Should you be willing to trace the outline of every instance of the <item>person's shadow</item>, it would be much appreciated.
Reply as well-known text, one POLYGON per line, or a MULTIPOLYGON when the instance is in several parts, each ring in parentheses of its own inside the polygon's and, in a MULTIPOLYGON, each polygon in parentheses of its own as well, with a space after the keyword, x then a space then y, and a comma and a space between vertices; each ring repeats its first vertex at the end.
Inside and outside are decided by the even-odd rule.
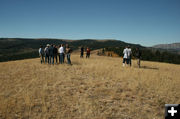
POLYGON ((139 68, 148 69, 159 70, 159 68, 155 67, 143 66, 142 66, 139 68))

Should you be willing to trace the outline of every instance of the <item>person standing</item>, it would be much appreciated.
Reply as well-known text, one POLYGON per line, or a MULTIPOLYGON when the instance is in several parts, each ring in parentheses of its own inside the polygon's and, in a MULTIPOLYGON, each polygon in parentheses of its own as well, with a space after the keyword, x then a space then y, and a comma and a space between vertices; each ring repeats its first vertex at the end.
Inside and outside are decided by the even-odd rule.
POLYGON ((60 49, 59 47, 60 59, 60 64, 64 63, 63 62, 64 56, 64 48, 62 43, 60 49))
POLYGON ((49 63, 49 46, 51 45, 47 44, 46 48, 44 49, 45 55, 45 63, 49 63))
POLYGON ((123 51, 124 56, 123 57, 123 66, 125 66, 125 64, 128 64, 128 48, 126 47, 123 51))
POLYGON ((57 60, 58 50, 56 45, 54 45, 53 53, 54 55, 52 56, 54 56, 53 60, 55 57, 56 63, 57 65, 57 60))
POLYGON ((66 44, 66 50, 67 60, 68 64, 72 65, 71 62, 70 55, 72 51, 68 44, 66 44))
POLYGON ((81 47, 81 51, 80 58, 83 58, 84 52, 84 47, 81 47))
POLYGON ((140 68, 141 56, 142 54, 139 48, 136 48, 136 54, 138 67, 140 68))
POLYGON ((42 44, 39 49, 39 53, 41 64, 44 63, 44 50, 42 46, 42 44))
POLYGON ((128 61, 128 65, 129 63, 131 67, 131 63, 132 53, 130 46, 128 46, 128 55, 127 59, 128 61))
POLYGON ((49 64, 54 64, 54 53, 53 52, 54 48, 52 43, 51 46, 49 48, 49 64))
POLYGON ((61 45, 59 45, 58 50, 59 62, 60 65, 60 49, 61 45))
POLYGON ((63 56, 63 64, 65 60, 66 49, 66 46, 64 44, 63 47, 64 51, 63 56))
POLYGON ((86 58, 89 58, 90 56, 90 50, 87 46, 86 54, 86 58))

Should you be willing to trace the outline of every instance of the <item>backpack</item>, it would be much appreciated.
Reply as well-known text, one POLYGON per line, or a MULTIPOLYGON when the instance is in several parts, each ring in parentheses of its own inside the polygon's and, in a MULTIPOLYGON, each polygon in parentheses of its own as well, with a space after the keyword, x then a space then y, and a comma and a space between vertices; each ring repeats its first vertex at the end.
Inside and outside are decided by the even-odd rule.
POLYGON ((131 53, 131 49, 128 49, 127 53, 128 55, 126 56, 130 57, 132 52, 131 53))
POLYGON ((49 52, 48 48, 45 48, 45 53, 48 54, 49 54, 49 52))

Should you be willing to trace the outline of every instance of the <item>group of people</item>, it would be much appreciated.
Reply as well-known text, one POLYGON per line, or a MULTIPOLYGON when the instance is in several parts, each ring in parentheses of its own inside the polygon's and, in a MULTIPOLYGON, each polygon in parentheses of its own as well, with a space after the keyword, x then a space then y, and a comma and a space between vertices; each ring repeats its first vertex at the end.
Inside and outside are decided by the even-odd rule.
MULTIPOLYGON (((41 65, 42 63, 55 64, 53 63, 58 64, 58 61, 59 63, 59 64, 63 64, 65 59, 65 54, 67 57, 67 63, 71 65, 71 61, 70 57, 72 50, 67 43, 65 47, 64 46, 63 44, 62 44, 58 46, 51 44, 52 45, 48 44, 47 44, 45 48, 43 49, 42 45, 41 47, 40 45, 39 52, 40 57, 41 61, 41 65), (59 58, 59 61, 58 60, 59 58)), ((123 51, 124 56, 123 57, 123 66, 128 65, 132 66, 131 65, 132 63, 131 61, 132 55, 132 51, 130 47, 131 46, 127 46, 123 51)), ((137 64, 140 69, 140 65, 141 53, 139 49, 140 48, 136 48, 136 57, 138 60, 137 64)), ((81 47, 80 54, 80 58, 83 58, 85 50, 84 51, 84 47, 81 47)), ((86 52, 86 58, 90 58, 90 48, 87 47, 86 52)))
POLYGON ((39 54, 41 59, 41 64, 43 63, 54 64, 58 64, 58 61, 59 63, 59 64, 63 64, 65 59, 65 54, 67 57, 67 63, 71 65, 71 62, 70 55, 72 51, 72 49, 68 46, 70 45, 66 44, 65 48, 63 44, 62 44, 58 46, 51 44, 52 45, 48 44, 47 44, 45 48, 43 50, 43 46, 40 46, 39 50, 39 54), (58 60, 59 58, 59 61, 58 60))
MULTIPOLYGON (((132 51, 130 47, 131 46, 129 46, 125 47, 125 49, 123 51, 123 55, 124 53, 123 58, 123 66, 128 65, 130 65, 131 67, 132 62, 131 61, 132 55, 132 51)), ((136 52, 135 57, 138 59, 137 62, 139 69, 140 67, 141 53, 141 52, 138 47, 137 49, 136 47, 136 52)))
MULTIPOLYGON (((90 58, 90 49, 91 48, 87 47, 86 52, 86 58, 90 58)), ((80 53, 81 51, 80 55, 80 58, 83 58, 84 54, 84 50, 85 52, 84 47, 81 47, 80 53)))

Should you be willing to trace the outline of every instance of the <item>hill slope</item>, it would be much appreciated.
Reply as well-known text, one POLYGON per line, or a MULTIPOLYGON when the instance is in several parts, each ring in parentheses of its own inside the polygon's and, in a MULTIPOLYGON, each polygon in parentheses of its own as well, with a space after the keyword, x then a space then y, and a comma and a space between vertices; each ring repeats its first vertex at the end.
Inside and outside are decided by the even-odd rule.
POLYGON ((18 38, 0 38, 0 62, 6 61, 17 60, 21 59, 34 58, 38 57, 38 50, 40 46, 41 45, 46 46, 46 44, 55 44, 59 46, 61 44, 69 44, 73 51, 79 49, 81 46, 88 47, 92 50, 101 49, 106 49, 106 51, 112 51, 116 53, 117 55, 122 56, 124 47, 128 45, 131 46, 133 54, 132 55, 136 56, 136 50, 137 46, 141 51, 142 49, 142 60, 153 61, 165 62, 169 63, 180 64, 180 55, 177 55, 178 52, 174 50, 170 50, 158 49, 150 47, 144 47, 138 44, 132 44, 128 43, 118 40, 107 39, 103 40, 89 39, 75 40, 55 39, 43 39, 45 38, 40 39, 36 39, 18 38))
POLYGON ((103 48, 108 47, 124 47, 128 45, 134 46, 141 47, 140 45, 126 43, 118 40, 113 40, 109 39, 103 40, 87 39, 79 40, 73 40, 55 39, 37 39, 19 38, 0 38, 0 62, 5 61, 15 60, 22 59, 38 57, 38 50, 41 44, 44 48, 46 45, 47 44, 54 44, 58 45, 62 44, 66 44, 68 43, 73 50, 75 50, 79 48, 80 46, 89 47, 91 48, 91 50, 103 48))
POLYGON ((153 46, 153 47, 157 48, 168 49, 180 49, 180 43, 175 43, 171 44, 161 44, 153 46))
POLYGON ((180 43, 174 43, 170 44, 161 44, 153 46, 155 48, 163 49, 173 52, 180 54, 180 43))
POLYGON ((136 61, 133 60, 133 67, 122 67, 122 58, 115 58, 92 55, 91 59, 80 59, 79 55, 73 54, 71 59, 72 59, 73 66, 65 65, 67 64, 53 66, 45 64, 40 64, 39 58, 0 63, 0 114, 0 118, 27 118, 32 119, 36 118, 38 119, 42 118, 47 119, 51 118, 56 119, 70 119, 74 118, 83 119, 124 119, 151 119, 153 118, 160 119, 164 118, 164 103, 180 103, 180 79, 179 81, 180 73, 179 74, 180 66, 171 64, 150 62, 142 62, 143 69, 137 68, 136 61))

